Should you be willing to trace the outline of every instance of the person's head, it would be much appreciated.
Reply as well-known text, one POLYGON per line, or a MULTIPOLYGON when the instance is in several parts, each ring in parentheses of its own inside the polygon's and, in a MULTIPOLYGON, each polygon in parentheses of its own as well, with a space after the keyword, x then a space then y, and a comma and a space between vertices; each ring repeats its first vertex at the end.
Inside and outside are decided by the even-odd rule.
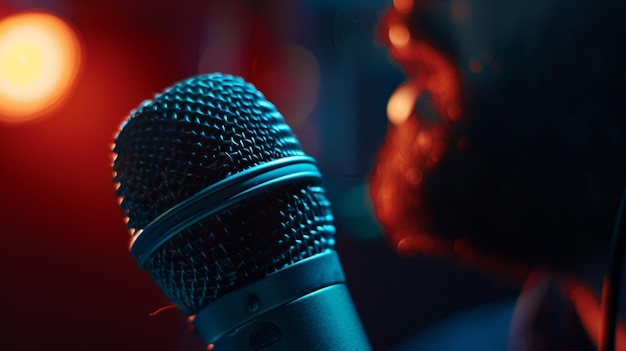
POLYGON ((379 26, 379 37, 389 48, 391 54, 410 78, 403 88, 414 93, 415 108, 407 119, 392 125, 378 156, 378 165, 372 175, 371 192, 379 218, 394 244, 406 252, 446 253, 493 268, 506 262, 526 266, 545 265, 566 271, 593 255, 606 253, 620 197, 626 182, 626 2, 610 0, 418 0, 414 2, 395 0, 395 5, 386 12, 379 26))

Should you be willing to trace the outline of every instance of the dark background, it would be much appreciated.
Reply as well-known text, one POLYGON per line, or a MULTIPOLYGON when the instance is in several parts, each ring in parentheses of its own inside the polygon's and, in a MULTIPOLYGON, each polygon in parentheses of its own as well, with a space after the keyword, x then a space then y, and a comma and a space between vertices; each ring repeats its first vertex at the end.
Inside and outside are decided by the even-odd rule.
POLYGON ((399 257, 385 241, 371 214, 365 185, 387 125, 385 110, 388 97, 404 78, 383 47, 374 41, 374 29, 381 13, 389 3, 380 0, 306 1, 211 1, 197 0, 0 1, 0 17, 41 8, 60 16, 73 26, 82 41, 83 65, 70 97, 60 108, 37 121, 24 124, 0 123, 0 347, 4 350, 182 350, 202 349, 186 329, 185 315, 170 309, 150 318, 147 314, 169 303, 127 252, 128 240, 112 184, 110 147, 119 125, 133 107, 174 82, 195 74, 219 71, 241 75, 256 84, 283 113, 302 142, 304 150, 318 159, 337 220, 337 244, 355 303, 375 350, 386 350, 436 322, 460 310, 514 296, 518 288, 513 283, 489 277, 477 271, 448 262, 421 257, 399 257), (316 60, 308 66, 267 61, 285 45, 309 54, 295 58, 316 60), (291 121, 303 99, 313 104, 305 117, 291 121), (312 72, 309 80, 297 81, 301 72, 312 72))

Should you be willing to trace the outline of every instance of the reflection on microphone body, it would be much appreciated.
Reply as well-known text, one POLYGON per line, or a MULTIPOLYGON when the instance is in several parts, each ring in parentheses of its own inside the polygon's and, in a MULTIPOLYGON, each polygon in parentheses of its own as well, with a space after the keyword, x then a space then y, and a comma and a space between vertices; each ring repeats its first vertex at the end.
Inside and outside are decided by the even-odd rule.
POLYGON ((330 205, 320 185, 321 177, 314 160, 303 153, 298 142, 278 111, 250 84, 237 77, 217 74, 189 78, 167 89, 131 112, 115 139, 113 171, 121 208, 128 221, 126 225, 131 235, 131 252, 142 268, 146 269, 168 298, 193 319, 195 330, 207 344, 213 344, 221 350, 329 350, 366 351, 371 349, 345 284, 345 278, 334 247, 335 230, 330 205))

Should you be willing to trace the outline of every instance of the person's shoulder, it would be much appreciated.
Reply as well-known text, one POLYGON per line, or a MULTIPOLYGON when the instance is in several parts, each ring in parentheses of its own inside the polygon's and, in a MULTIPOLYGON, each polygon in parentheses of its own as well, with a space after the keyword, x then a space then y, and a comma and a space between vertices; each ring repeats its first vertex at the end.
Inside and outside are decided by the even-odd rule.
POLYGON ((392 350, 394 351, 506 351, 511 320, 516 301, 514 299, 501 301, 470 309, 450 317, 418 334, 392 350))

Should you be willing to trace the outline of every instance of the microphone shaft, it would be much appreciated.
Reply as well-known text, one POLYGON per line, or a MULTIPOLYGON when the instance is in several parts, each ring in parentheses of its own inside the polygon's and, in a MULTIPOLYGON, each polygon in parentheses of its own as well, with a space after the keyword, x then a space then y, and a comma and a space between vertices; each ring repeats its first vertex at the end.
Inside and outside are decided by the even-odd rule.
POLYGON ((217 350, 258 351, 292 351, 296 350, 305 351, 371 351, 370 346, 345 284, 336 284, 321 289, 267 313, 257 318, 231 333, 224 335, 215 345, 217 350))

